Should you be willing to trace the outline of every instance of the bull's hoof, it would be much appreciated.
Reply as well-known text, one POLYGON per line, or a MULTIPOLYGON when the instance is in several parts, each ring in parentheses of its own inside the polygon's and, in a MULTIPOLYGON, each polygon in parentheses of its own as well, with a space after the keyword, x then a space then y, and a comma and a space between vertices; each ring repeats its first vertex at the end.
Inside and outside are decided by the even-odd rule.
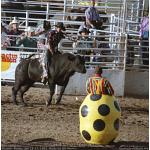
POLYGON ((55 104, 58 105, 60 104, 60 101, 57 100, 55 104))
POLYGON ((48 79, 49 78, 45 77, 44 78, 43 77, 41 81, 45 86, 48 81, 48 79))
POLYGON ((46 103, 47 108, 50 104, 47 100, 46 103))

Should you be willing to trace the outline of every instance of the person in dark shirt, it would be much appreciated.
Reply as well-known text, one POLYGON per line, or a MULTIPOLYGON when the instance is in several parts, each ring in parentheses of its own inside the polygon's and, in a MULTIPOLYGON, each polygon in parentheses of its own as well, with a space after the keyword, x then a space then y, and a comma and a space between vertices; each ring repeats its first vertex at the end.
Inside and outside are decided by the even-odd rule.
MULTIPOLYGON (((91 39, 89 36, 90 31, 86 28, 84 28, 79 31, 80 35, 77 42, 76 43, 75 47, 77 48, 81 48, 82 49, 78 49, 77 52, 78 54, 85 55, 90 55, 92 51, 92 50, 90 49, 95 47, 95 40, 91 39), (84 49, 87 48, 89 49, 84 49)), ((90 62, 90 57, 88 56, 84 56, 85 62, 90 62)))
POLYGON ((61 39, 65 38, 65 34, 66 33, 62 32, 66 30, 63 23, 62 22, 58 22, 56 26, 56 29, 55 30, 51 30, 48 34, 47 38, 48 48, 46 51, 44 58, 44 62, 42 62, 43 72, 41 83, 42 81, 45 84, 47 80, 47 64, 49 60, 49 63, 52 56, 53 55, 58 52, 58 45, 61 40, 61 39))
POLYGON ((65 31, 65 27, 64 27, 63 23, 58 23, 56 26, 56 30, 51 30, 48 34, 47 40, 48 39, 47 41, 49 45, 49 51, 52 55, 58 51, 58 45, 61 40, 61 39, 65 38, 65 34, 62 32, 65 31))
POLYGON ((21 45, 22 45, 28 49, 26 49, 23 51, 30 52, 35 52, 38 50, 36 49, 31 49, 33 48, 37 48, 37 41, 34 37, 33 39, 34 33, 34 32, 33 28, 29 27, 24 31, 26 31, 26 35, 21 37, 21 39, 17 40, 16 45, 17 47, 21 45))

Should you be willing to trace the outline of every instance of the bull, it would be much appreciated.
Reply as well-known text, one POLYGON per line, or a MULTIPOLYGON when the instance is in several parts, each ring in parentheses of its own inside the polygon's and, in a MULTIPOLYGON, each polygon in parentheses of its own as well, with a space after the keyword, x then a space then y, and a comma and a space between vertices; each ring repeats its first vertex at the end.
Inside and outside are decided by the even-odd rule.
MULTIPOLYGON (((86 73, 85 64, 84 58, 79 55, 74 55, 70 53, 65 53, 63 54, 59 53, 55 53, 51 58, 51 59, 50 63, 47 64, 48 76, 48 83, 50 91, 50 95, 46 103, 47 106, 51 104, 52 98, 54 94, 56 84, 60 86, 61 86, 60 93, 57 99, 56 104, 59 104, 61 100, 63 94, 68 83, 69 79, 75 72, 82 73, 86 73)), ((18 92, 21 100, 21 102, 24 106, 28 105, 24 102, 23 96, 26 91, 36 82, 40 82, 41 80, 42 72, 43 72, 41 64, 39 60, 39 58, 33 58, 32 56, 28 57, 30 58, 24 59, 17 65, 15 72, 15 81, 14 85, 12 89, 12 97, 14 104, 18 105, 16 98, 18 92)))

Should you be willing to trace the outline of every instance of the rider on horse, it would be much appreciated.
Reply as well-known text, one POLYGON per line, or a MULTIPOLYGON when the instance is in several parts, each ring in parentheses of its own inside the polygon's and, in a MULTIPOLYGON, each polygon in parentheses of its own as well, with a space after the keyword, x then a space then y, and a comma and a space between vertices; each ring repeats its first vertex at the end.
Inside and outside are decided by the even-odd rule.
POLYGON ((47 68, 46 70, 47 66, 46 68, 49 59, 50 62, 50 59, 53 54, 58 52, 58 45, 61 40, 61 39, 65 38, 65 33, 62 31, 65 31, 65 28, 63 23, 62 22, 58 22, 60 23, 57 23, 56 28, 56 30, 51 30, 48 34, 47 38, 48 48, 46 51, 43 62, 42 61, 43 74, 41 78, 42 78, 41 82, 43 82, 45 84, 47 81, 47 68))

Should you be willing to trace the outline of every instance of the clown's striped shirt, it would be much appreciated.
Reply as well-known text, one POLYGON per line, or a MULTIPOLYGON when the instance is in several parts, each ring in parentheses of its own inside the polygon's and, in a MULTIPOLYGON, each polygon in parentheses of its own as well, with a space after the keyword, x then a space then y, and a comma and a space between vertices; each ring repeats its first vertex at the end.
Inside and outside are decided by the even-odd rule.
POLYGON ((86 89, 87 93, 95 94, 99 94, 102 95, 100 94, 110 95, 114 95, 114 91, 109 81, 99 76, 96 76, 89 78, 86 83, 86 89))

